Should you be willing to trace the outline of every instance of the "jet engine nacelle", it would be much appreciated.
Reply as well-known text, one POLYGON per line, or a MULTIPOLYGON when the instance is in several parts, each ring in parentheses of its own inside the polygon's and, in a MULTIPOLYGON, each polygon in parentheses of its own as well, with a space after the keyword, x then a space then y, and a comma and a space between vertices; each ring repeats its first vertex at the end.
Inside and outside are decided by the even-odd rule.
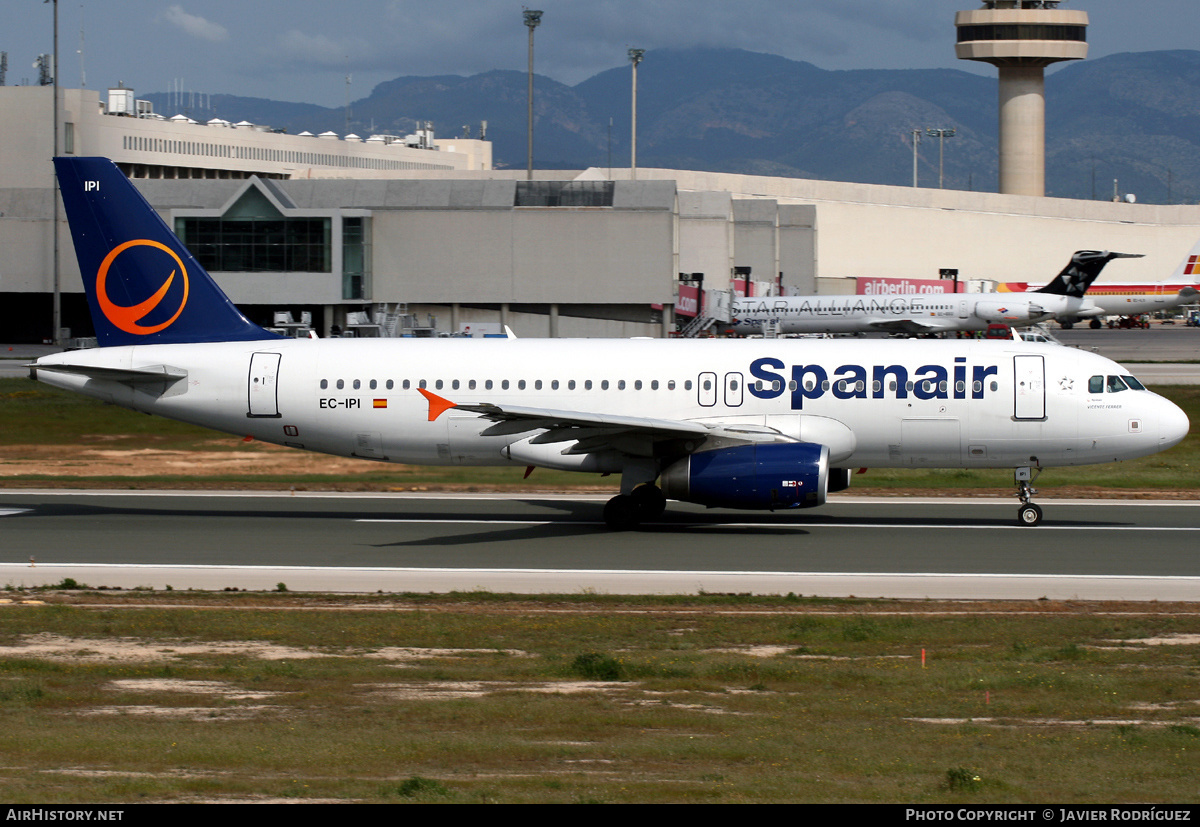
POLYGON ((1038 305, 1022 301, 1009 304, 997 301, 979 301, 975 307, 975 315, 980 319, 991 322, 1019 322, 1039 319, 1046 315, 1044 308, 1038 305))
POLYGON ((694 453, 663 470, 660 481, 661 491, 667 498, 709 506, 745 509, 776 509, 814 507, 825 503, 829 484, 829 450, 826 446, 812 443, 771 443, 745 445, 694 453))

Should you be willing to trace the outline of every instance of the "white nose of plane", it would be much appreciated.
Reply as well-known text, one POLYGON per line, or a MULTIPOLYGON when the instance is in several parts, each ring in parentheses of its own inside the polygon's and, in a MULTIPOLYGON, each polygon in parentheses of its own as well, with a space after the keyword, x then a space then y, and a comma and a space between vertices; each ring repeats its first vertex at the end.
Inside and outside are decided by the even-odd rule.
POLYGON ((1183 410, 1165 398, 1159 397, 1160 402, 1158 414, 1158 430, 1159 450, 1165 450, 1181 442, 1188 433, 1190 424, 1188 419, 1183 410))

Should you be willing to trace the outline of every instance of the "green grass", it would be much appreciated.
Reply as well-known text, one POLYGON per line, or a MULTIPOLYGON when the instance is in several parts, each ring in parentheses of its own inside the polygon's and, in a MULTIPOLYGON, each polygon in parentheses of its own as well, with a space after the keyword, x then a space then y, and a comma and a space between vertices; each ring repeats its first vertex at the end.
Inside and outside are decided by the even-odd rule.
MULTIPOLYGON (((0 450, 10 459, 24 459, 10 447, 25 445, 103 444, 112 448, 146 448, 219 451, 250 450, 235 437, 131 411, 23 379, 0 380, 0 450)), ((510 487, 516 491, 530 486, 566 489, 575 486, 615 487, 617 479, 537 469, 527 482, 518 468, 419 467, 364 463, 352 476, 325 474, 294 476, 235 475, 204 477, 204 483, 269 487, 321 488, 346 484, 375 488, 466 487, 510 487)), ((1200 434, 1194 431, 1171 451, 1121 463, 1050 469, 1035 483, 1045 494, 1066 487, 1161 491, 1200 489, 1200 434)), ((1003 469, 880 469, 852 477, 852 491, 867 489, 993 490, 1006 491, 1012 487, 1012 471, 1003 469)), ((112 487, 189 485, 197 478, 182 474, 150 477, 72 477, 79 484, 112 487)), ((1182 407, 1193 423, 1200 422, 1200 386, 1167 386, 1154 389, 1182 407)), ((14 484, 62 481, 64 477, 33 473, 6 477, 14 484)))
POLYGON ((485 594, 343 598, 318 594, 46 593, 50 605, 3 605, 0 670, 1 800, 36 803, 303 800, 440 803, 847 802, 1119 804, 1194 801, 1200 748, 1194 717, 1200 645, 1139 645, 1141 638, 1200 633, 1200 616, 1165 606, 1139 607, 1060 603, 971 605, 892 601, 836 601, 762 597, 642 598, 573 595, 524 598, 485 594), (68 638, 70 657, 48 660, 21 647, 68 638), (161 657, 106 657, 102 647, 115 641, 161 657), (404 662, 389 647, 449 649, 404 662), (213 695, 197 680, 264 697, 213 695), (188 646, 241 643, 240 649, 189 650, 188 646), (258 645, 281 647, 270 657, 255 654, 258 645), (767 647, 778 653, 751 655, 750 647, 767 647), (452 690, 486 686, 458 697, 452 690))

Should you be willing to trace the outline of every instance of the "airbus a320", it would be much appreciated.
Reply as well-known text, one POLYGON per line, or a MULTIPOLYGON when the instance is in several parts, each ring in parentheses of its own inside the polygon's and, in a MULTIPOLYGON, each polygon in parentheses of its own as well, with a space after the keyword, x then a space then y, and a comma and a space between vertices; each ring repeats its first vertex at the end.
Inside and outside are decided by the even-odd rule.
POLYGON ((30 369, 35 379, 133 409, 295 448, 384 462, 435 465, 542 467, 620 476, 620 491, 603 509, 607 525, 622 530, 659 517, 669 499, 717 507, 779 510, 815 507, 849 485, 852 469, 865 467, 1014 468, 1021 525, 1036 525, 1043 518, 1031 482, 1041 468, 1119 461, 1163 451, 1184 439, 1190 423, 1177 405, 1145 388, 1120 365, 1090 352, 1014 341, 909 341, 769 340, 290 339, 268 332, 243 316, 119 170, 105 158, 58 158, 56 167, 100 347, 42 357, 30 369))

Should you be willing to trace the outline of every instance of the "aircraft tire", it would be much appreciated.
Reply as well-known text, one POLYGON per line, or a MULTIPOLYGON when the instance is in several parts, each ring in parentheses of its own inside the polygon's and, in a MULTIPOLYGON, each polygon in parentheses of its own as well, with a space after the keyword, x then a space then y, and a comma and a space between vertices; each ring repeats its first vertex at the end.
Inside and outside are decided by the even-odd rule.
POLYGON ((629 495, 618 495, 609 500, 605 505, 603 515, 606 525, 611 529, 617 531, 629 530, 635 528, 642 518, 642 511, 636 499, 629 495))
POLYGON ((1103 326, 1099 319, 1093 318, 1089 323, 1089 327, 1092 329, 1099 329, 1103 326))
POLYGON ((639 511, 639 520, 653 520, 661 516, 665 509, 667 500, 659 488, 650 483, 634 489, 631 496, 639 511))
POLYGON ((1018 514, 1018 521, 1020 525, 1027 526, 1036 526, 1041 522, 1043 515, 1042 509, 1037 505, 1033 503, 1026 503, 1020 507, 1018 514))

